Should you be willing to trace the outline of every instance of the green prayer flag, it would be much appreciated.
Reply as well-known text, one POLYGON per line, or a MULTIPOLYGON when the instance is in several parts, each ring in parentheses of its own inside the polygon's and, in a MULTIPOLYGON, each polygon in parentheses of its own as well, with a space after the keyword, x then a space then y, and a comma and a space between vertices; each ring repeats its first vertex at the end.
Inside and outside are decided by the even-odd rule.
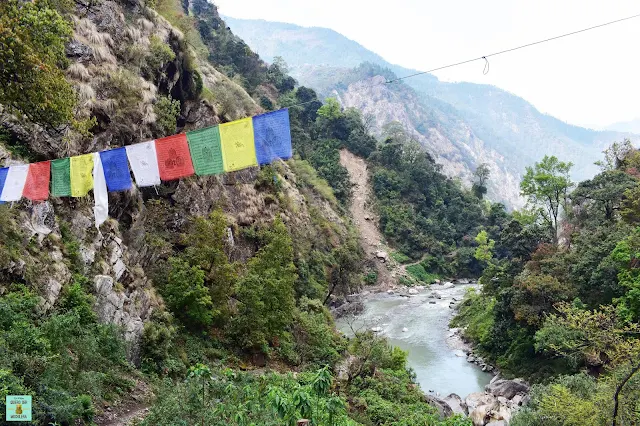
POLYGON ((195 172, 198 175, 203 175, 220 174, 224 171, 223 164, 220 137, 219 126, 215 126, 186 133, 195 172))
POLYGON ((52 196, 61 197, 67 197, 71 196, 70 169, 70 158, 64 158, 51 161, 51 173, 52 177, 51 182, 51 192, 52 196))

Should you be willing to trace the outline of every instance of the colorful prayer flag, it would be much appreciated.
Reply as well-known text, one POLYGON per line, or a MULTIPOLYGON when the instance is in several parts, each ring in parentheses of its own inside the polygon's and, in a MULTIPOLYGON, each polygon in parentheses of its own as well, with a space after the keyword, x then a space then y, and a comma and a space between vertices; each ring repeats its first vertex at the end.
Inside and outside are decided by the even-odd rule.
POLYGON ((33 163, 29 165, 29 168, 26 181, 23 192, 23 196, 33 201, 42 201, 47 199, 49 195, 50 171, 50 161, 42 161, 44 162, 33 163))
POLYGON ((173 180, 193 175, 194 169, 185 133, 155 140, 159 171, 161 179, 166 181, 173 180))
POLYGON ((187 137, 192 160, 195 169, 195 173, 200 176, 204 175, 219 174, 224 171, 219 128, 215 126, 198 130, 187 132, 187 137))
POLYGON ((51 161, 51 195, 58 197, 66 197, 71 196, 70 171, 70 158, 64 158, 51 161))
POLYGON ((253 124, 251 118, 247 118, 219 125, 219 127, 224 164, 224 170, 229 172, 239 170, 253 166, 257 166, 257 161, 254 140, 253 124))
POLYGON ((5 202, 14 201, 19 201, 22 196, 29 168, 29 164, 22 165, 10 166, 6 178, 5 183, 0 196, 0 200, 5 202))
POLYGON ((81 197, 86 196, 93 187, 94 184, 92 174, 94 163, 93 154, 87 154, 76 156, 70 158, 71 197, 81 197))
POLYGON ((107 186, 100 153, 94 153, 93 158, 94 203, 95 226, 99 229, 100 225, 108 219, 108 195, 107 186))
MULTIPOLYGON (((5 183, 9 168, 7 167, 3 168, 0 168, 0 194, 2 193, 5 183)), ((0 204, 5 204, 3 203, 5 202, 0 200, 0 204)))
POLYGON ((128 159, 135 177, 136 183, 139 187, 144 187, 158 185, 161 183, 159 174, 156 150, 155 141, 146 142, 125 146, 128 159))
POLYGON ((292 148, 289 117, 288 109, 283 109, 253 117, 253 125, 257 160, 260 165, 269 164, 278 159, 289 159, 292 155, 292 148))
POLYGON ((112 192, 129 190, 132 185, 131 177, 127 161, 127 153, 125 148, 122 147, 106 151, 100 152, 101 161, 108 190, 112 192))

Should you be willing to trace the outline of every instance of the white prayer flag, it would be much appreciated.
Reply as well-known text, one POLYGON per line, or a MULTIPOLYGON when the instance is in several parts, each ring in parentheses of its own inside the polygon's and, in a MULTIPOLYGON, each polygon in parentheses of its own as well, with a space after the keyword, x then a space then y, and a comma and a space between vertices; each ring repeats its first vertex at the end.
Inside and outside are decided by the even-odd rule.
POLYGON ((99 229, 100 225, 106 221, 108 217, 108 192, 102 164, 100 153, 93 153, 94 167, 93 166, 94 193, 94 202, 95 200, 94 208, 95 226, 99 229))
POLYGON ((139 187, 143 187, 157 185, 161 183, 156 153, 155 140, 147 142, 126 146, 126 150, 129 161, 135 177, 136 183, 139 187))
POLYGON ((23 165, 10 166, 6 178, 4 187, 0 196, 0 201, 11 202, 20 200, 22 196, 29 169, 29 164, 23 165))

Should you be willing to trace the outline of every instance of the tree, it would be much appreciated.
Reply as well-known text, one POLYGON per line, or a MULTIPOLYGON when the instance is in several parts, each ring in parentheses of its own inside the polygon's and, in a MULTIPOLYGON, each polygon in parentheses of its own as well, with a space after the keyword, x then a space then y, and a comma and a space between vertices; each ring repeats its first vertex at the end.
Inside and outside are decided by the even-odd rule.
POLYGON ((248 263, 248 270, 238 286, 237 298, 239 302, 237 315, 232 320, 232 331, 239 344, 245 349, 264 350, 269 343, 273 343, 292 324, 295 306, 294 291, 294 285, 297 278, 296 269, 293 263, 293 251, 291 238, 284 224, 280 219, 276 219, 271 228, 261 231, 261 237, 266 243, 248 263))
POLYGON ((488 238, 488 234, 485 230, 481 230, 475 238, 475 240, 478 245, 476 249, 474 254, 474 258, 482 262, 488 262, 492 259, 493 255, 492 251, 495 245, 495 241, 488 238))
POLYGON ((186 262, 178 258, 170 258, 170 270, 167 282, 160 290, 161 293, 167 305, 176 317, 180 319, 185 324, 193 328, 204 327, 211 325, 213 317, 212 312, 213 304, 208 290, 204 284, 204 272, 196 266, 191 266, 186 262))
POLYGON ((487 188, 486 184, 491 172, 489 167, 487 163, 483 163, 478 166, 474 172, 474 180, 473 184, 472 189, 474 193, 478 198, 482 199, 487 192, 487 188))
POLYGON ((234 291, 238 279, 235 265, 230 263, 226 253, 228 237, 227 230, 227 224, 224 214, 220 208, 210 214, 209 218, 196 218, 185 240, 188 246, 184 253, 190 265, 200 268, 204 273, 204 284, 209 290, 213 306, 213 320, 216 325, 223 326, 229 317, 229 301, 234 291))
POLYGON ((327 98, 323 106, 318 109, 317 113, 319 117, 330 120, 334 120, 342 116, 342 109, 340 103, 334 98, 327 98))
POLYGON ((511 302, 511 307, 514 313, 516 320, 523 321, 530 325, 538 325, 543 321, 544 315, 553 311, 553 305, 559 302, 571 300, 575 295, 575 289, 566 283, 562 283, 555 277, 548 275, 531 274, 526 272, 516 279, 514 286, 515 290, 511 302))
POLYGON ((629 139, 625 139, 622 143, 615 142, 605 150, 603 152, 605 157, 604 161, 598 161, 594 163, 604 171, 611 171, 619 169, 623 167, 626 157, 635 150, 629 139))
POLYGON ((557 243, 559 215, 561 210, 565 208, 567 204, 568 191, 573 185, 570 179, 569 173, 573 163, 559 161, 556 156, 546 156, 532 167, 527 167, 525 175, 520 186, 522 195, 526 197, 531 205, 537 207, 543 220, 551 232, 554 243, 557 243))
POLYGON ((545 322, 543 328, 536 333, 536 349, 548 351, 588 365, 598 367, 605 366, 610 369, 616 367, 627 367, 621 378, 615 386, 613 397, 614 403, 612 417, 612 425, 616 426, 619 413, 619 399, 623 390, 632 378, 640 369, 640 341, 637 337, 640 333, 640 328, 637 323, 627 323, 621 320, 615 308, 610 305, 604 305, 598 310, 584 310, 566 303, 557 305, 559 313, 550 315, 545 322))
POLYGON ((581 182, 578 186, 572 193, 570 197, 574 203, 583 207, 596 207, 603 213, 606 220, 613 220, 615 212, 619 210, 626 191, 631 189, 637 184, 637 180, 622 171, 616 170, 608 170, 597 175, 592 179, 581 182))
POLYGON ((72 33, 72 26, 57 11, 49 7, 46 1, 38 0, 31 2, 16 0, 0 1, 0 88, 0 102, 11 110, 22 114, 32 121, 51 127, 55 127, 72 122, 77 98, 73 88, 65 79, 62 69, 66 67, 65 45, 72 33))

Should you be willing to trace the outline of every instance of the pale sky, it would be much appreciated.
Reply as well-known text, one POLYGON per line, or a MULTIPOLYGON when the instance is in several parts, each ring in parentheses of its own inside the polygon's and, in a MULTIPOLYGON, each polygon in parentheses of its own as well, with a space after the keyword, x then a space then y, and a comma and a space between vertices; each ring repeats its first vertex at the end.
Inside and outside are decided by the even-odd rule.
MULTIPOLYGON (((390 1, 368 0, 213 0, 222 14, 239 18, 261 19, 330 28, 374 51, 390 62, 410 68, 425 70, 483 55, 572 31, 640 13, 640 2, 636 0, 485 0, 396 0, 390 1)), ((492 84, 525 98, 540 110, 570 123, 595 128, 640 117, 640 17, 566 38, 491 58, 489 75, 483 75, 483 63, 477 62, 433 73, 442 80, 492 84)))

